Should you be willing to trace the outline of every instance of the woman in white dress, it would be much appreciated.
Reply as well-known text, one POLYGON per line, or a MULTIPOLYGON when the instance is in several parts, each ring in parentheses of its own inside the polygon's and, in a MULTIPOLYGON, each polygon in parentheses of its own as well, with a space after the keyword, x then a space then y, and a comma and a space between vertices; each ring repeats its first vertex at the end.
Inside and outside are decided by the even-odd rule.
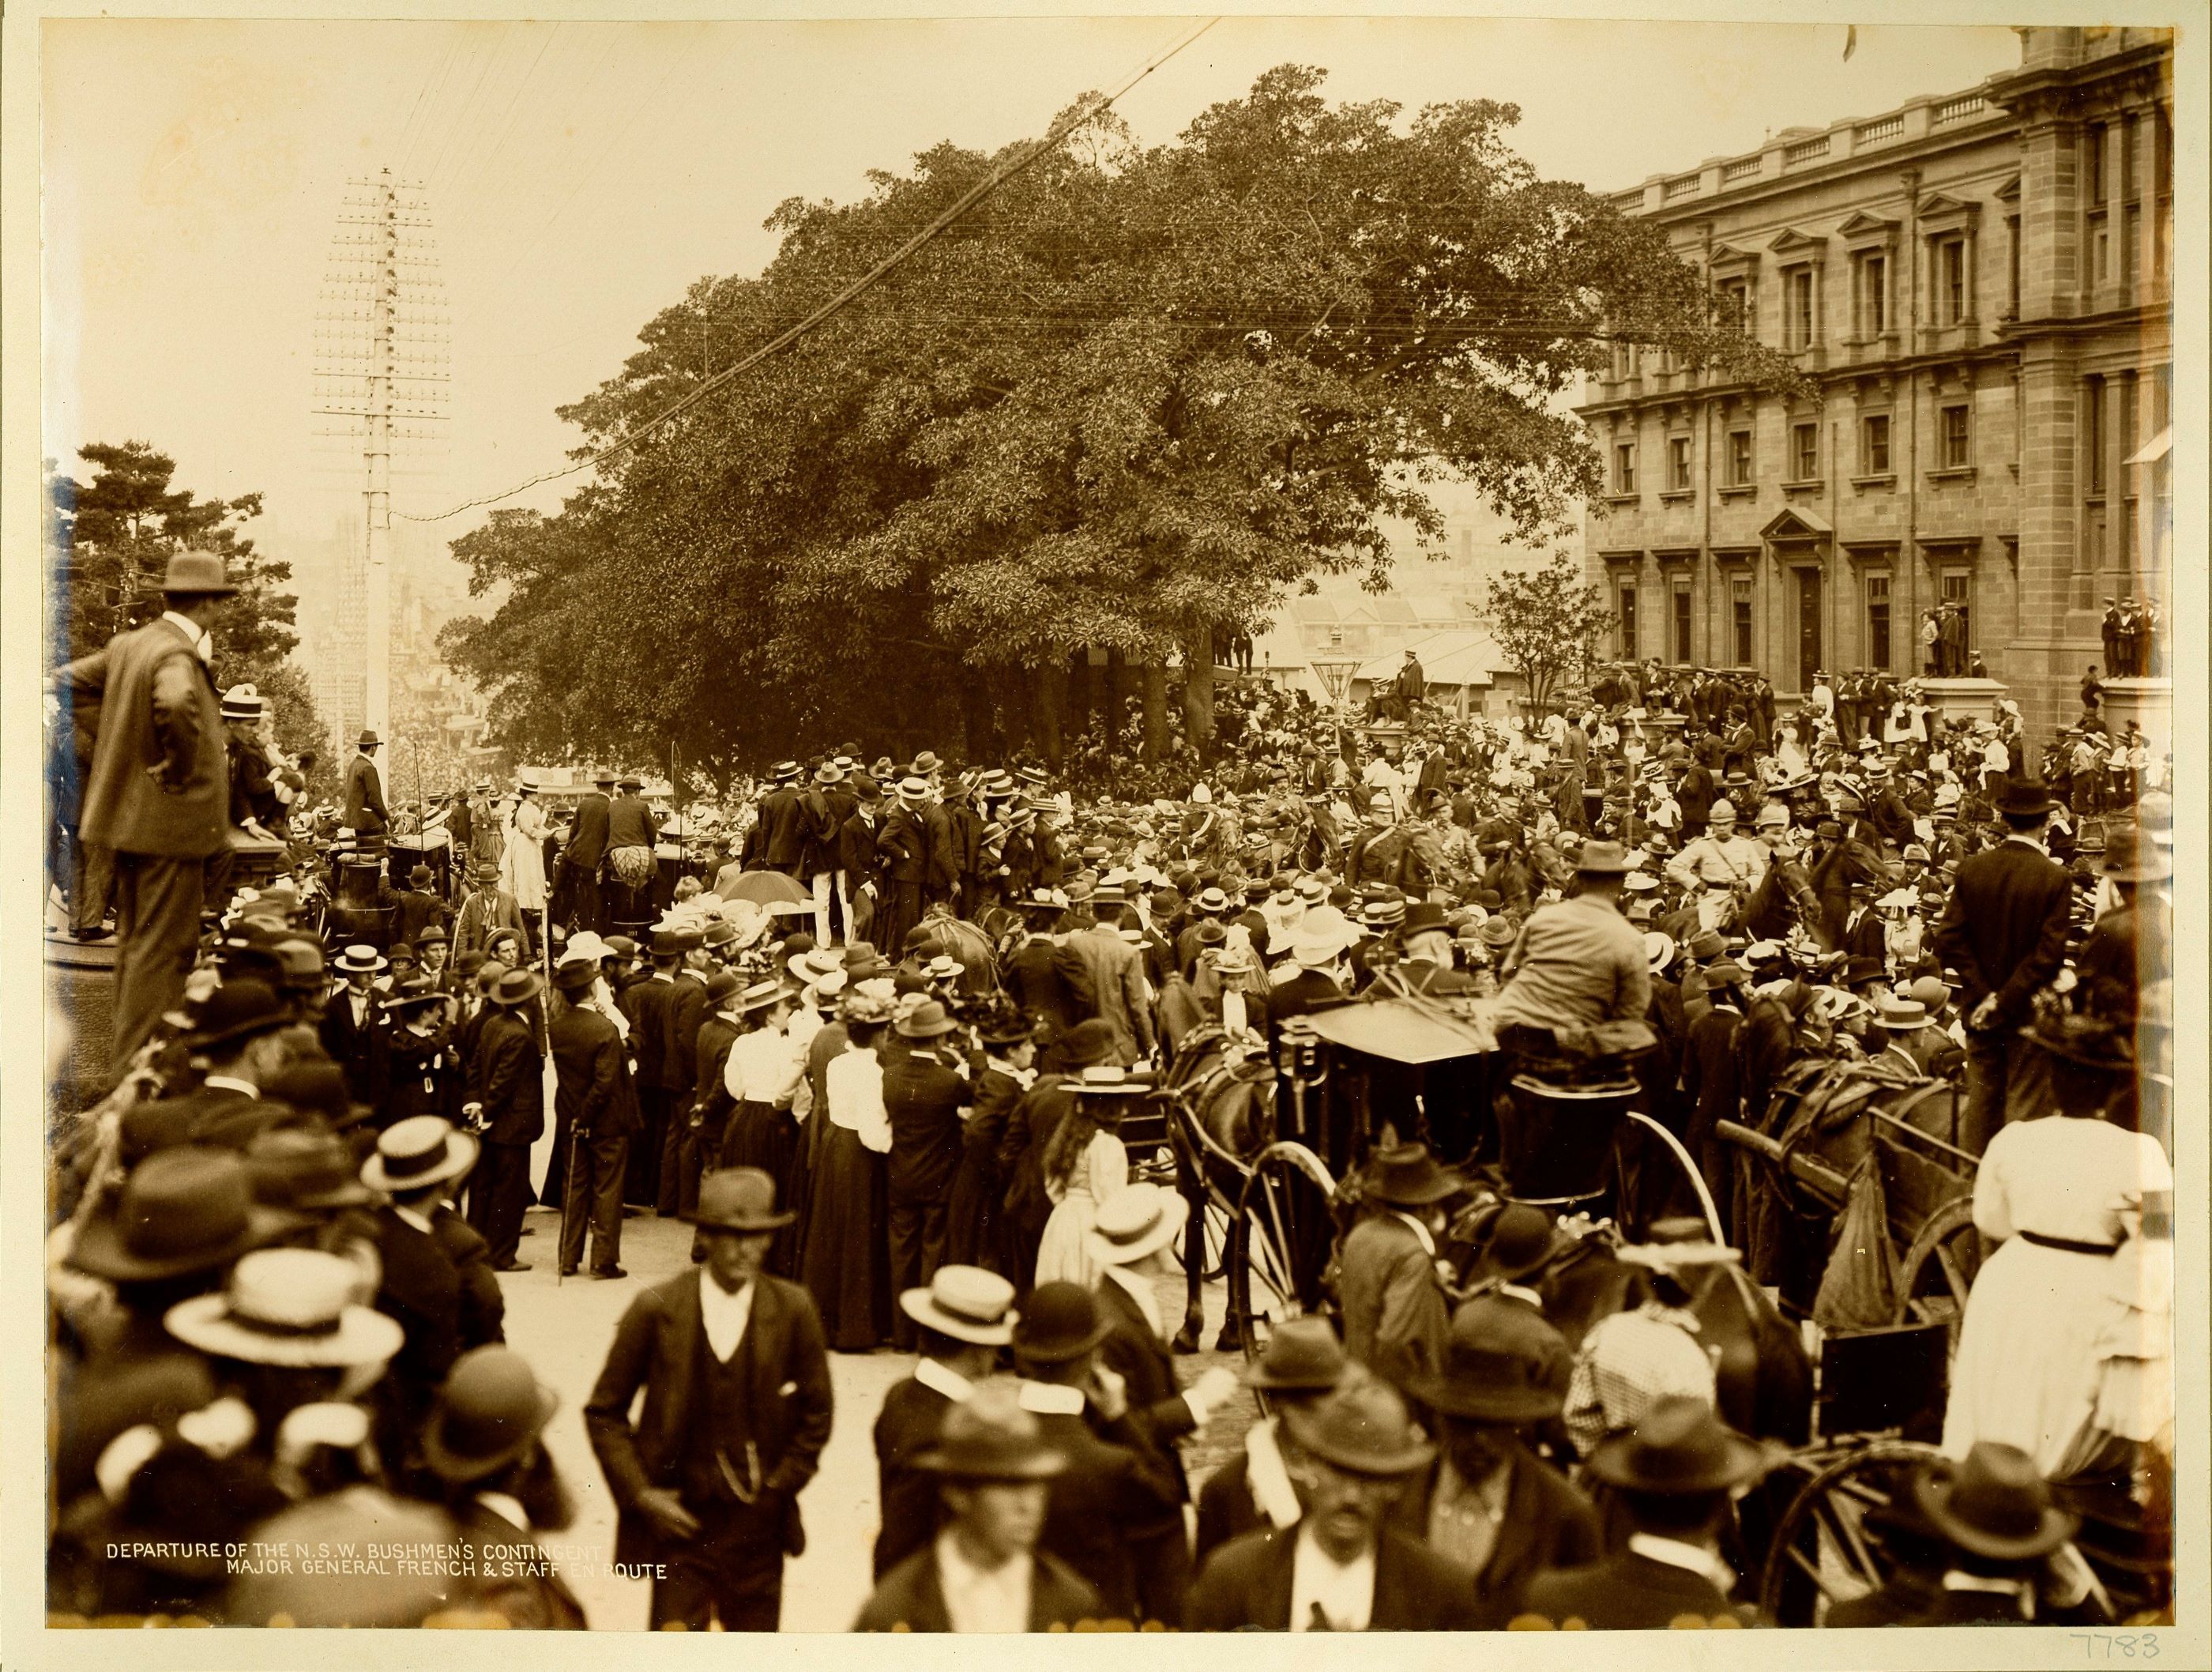
POLYGON ((1067 1281, 1089 1289, 1100 1272, 1086 1245, 1099 1205, 1127 1185, 1127 1152, 1117 1134, 1124 1099, 1146 1090, 1145 1083, 1128 1079, 1120 1067, 1085 1067, 1077 1085, 1073 1108, 1054 1129, 1041 1160, 1046 1191, 1055 1205, 1043 1231, 1036 1262, 1036 1282, 1067 1281))
POLYGON ((535 783, 526 779, 520 781, 502 824, 503 848, 501 860, 501 887, 513 895, 535 932, 546 906, 547 891, 543 854, 545 821, 544 811, 538 802, 535 783))
POLYGON ((2125 1035, 2088 1018, 2043 1018, 2014 1049, 2045 1052, 2054 1115, 2008 1122, 1990 1142, 1977 1174, 1972 1214, 1985 1244, 2001 1243, 1972 1280, 1954 1367, 1942 1449, 1961 1460, 1977 1440, 2004 1441, 2028 1452, 2045 1477, 2057 1481, 2126 1465, 2131 1444, 2157 1439, 2172 1419, 2170 1239, 2142 1233, 2146 1196, 2169 1218, 2172 1168, 2157 1140, 2101 1118, 2132 1075, 2125 1035))

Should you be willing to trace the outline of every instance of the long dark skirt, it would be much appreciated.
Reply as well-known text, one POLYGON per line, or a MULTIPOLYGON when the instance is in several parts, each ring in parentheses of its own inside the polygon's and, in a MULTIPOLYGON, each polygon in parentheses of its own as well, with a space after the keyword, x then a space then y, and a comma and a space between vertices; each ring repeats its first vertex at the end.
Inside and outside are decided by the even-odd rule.
MULTIPOLYGON (((792 1176, 799 1141, 799 1128, 788 1111, 765 1103, 748 1101, 738 1104, 732 1110, 725 1130, 720 1164, 724 1167, 749 1166, 766 1171, 775 1182, 776 1202, 787 1207, 793 1201, 792 1176)), ((775 1274, 790 1278, 799 1267, 799 1225, 793 1225, 777 1231, 770 1249, 768 1268, 775 1274)))
POLYGON ((999 1224, 1004 1192, 994 1144, 972 1141, 965 1146, 949 1196, 945 1263, 977 1266, 997 1271, 1004 1265, 1003 1233, 999 1224))
POLYGON ((844 1352, 869 1352, 889 1339, 892 1315, 888 1252, 888 1190, 885 1158, 865 1147, 855 1131, 830 1124, 823 1134, 809 1186, 799 1279, 813 1294, 830 1347, 844 1352))

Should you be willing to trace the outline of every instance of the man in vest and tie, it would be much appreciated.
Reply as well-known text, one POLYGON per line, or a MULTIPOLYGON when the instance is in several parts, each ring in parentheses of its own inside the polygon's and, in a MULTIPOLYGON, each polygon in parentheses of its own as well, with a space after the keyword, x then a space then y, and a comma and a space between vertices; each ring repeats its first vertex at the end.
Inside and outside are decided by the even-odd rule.
POLYGON ((831 1429, 833 1401, 821 1323, 808 1291, 762 1270, 775 1232, 795 1217, 775 1209, 773 1180, 757 1168, 733 1168, 706 1176, 691 1221, 699 1228, 704 1262, 641 1293, 624 1315, 585 1414, 590 1439, 618 1506, 616 1563, 653 1566, 649 1625, 702 1630, 717 1618, 726 1630, 774 1632, 780 1624, 784 1560, 805 1548, 797 1497, 815 1472, 831 1429), (642 1408, 634 1421, 630 1408, 642 1389, 642 1408))

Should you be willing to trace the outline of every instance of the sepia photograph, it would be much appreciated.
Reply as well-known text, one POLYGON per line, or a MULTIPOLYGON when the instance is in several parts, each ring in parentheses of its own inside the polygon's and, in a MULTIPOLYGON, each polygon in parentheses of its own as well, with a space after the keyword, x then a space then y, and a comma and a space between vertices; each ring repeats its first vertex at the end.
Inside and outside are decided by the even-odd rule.
MULTIPOLYGON (((1622 1663, 1577 1632, 1786 1631, 1805 1666, 2202 1664, 2204 1493, 2204 17, 1714 6, 1710 15, 167 16, 14 15, 8 22, 7 740, 9 1658, 31 1665, 178 1664, 71 1633, 206 1625, 190 1665, 325 1663, 287 1626, 689 1633, 1512 1632, 1530 1665, 1622 1663)), ((1652 1664, 1774 1663, 1769 1639, 1631 1639, 1652 1664)), ((356 1636, 326 1664, 414 1665, 356 1636)))

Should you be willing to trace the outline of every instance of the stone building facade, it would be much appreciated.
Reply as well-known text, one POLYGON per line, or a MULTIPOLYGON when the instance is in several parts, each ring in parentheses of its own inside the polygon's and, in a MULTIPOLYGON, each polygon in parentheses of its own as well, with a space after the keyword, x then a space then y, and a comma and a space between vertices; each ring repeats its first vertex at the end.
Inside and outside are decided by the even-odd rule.
POLYGON ((2171 428, 2172 219, 2172 36, 2149 29, 2024 27, 2021 67, 1959 94, 1917 99, 1881 116, 1781 132, 1759 151, 1653 178, 1613 199, 1624 210, 1661 222, 1680 255, 1708 274, 1717 308, 1741 313, 1763 342, 1787 351, 1819 386, 1811 398, 1780 398, 1623 344, 1578 406, 1607 464, 1606 492, 1588 508, 1585 562, 1617 610, 1616 653, 1678 663, 1760 668, 1784 694, 1808 690, 1816 670, 1929 672, 1918 631, 1925 612, 1946 601, 1966 613, 1969 643, 2042 733, 2073 716, 2084 666, 2104 661, 2100 628, 2106 597, 2165 598, 2164 544, 2154 538, 2153 443, 2171 428))

